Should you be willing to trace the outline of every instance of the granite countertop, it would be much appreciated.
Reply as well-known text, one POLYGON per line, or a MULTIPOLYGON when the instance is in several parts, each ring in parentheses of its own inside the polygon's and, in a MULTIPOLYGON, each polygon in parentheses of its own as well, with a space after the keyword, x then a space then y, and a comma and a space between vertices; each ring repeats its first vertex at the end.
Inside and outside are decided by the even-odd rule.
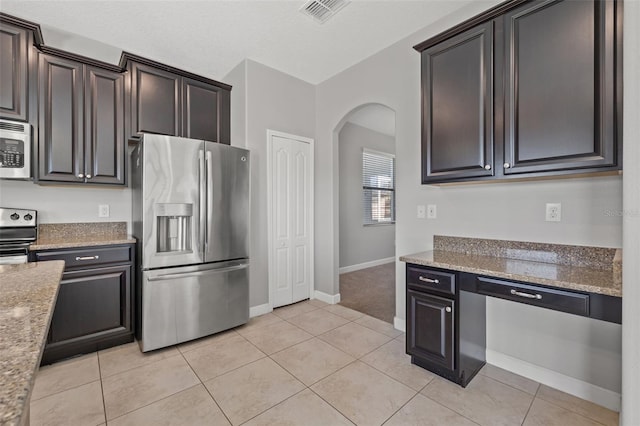
POLYGON ((31 392, 39 366, 56 300, 60 281, 64 268, 64 261, 49 261, 12 265, 0 265, 0 425, 24 425, 28 412, 31 392))
POLYGON ((100 222, 96 223, 75 223, 53 224, 40 224, 38 231, 38 239, 30 245, 30 251, 65 248, 135 243, 136 239, 127 234, 127 227, 125 222, 100 222))
POLYGON ((547 244, 436 236, 434 240, 434 250, 417 253, 400 257, 400 261, 415 264, 471 273, 524 282, 618 297, 622 297, 621 249, 547 244))

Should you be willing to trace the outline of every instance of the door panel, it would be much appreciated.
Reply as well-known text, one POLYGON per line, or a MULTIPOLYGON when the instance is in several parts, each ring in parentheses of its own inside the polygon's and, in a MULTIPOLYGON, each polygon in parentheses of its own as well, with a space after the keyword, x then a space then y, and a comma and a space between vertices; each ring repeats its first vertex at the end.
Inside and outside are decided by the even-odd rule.
POLYGON ((310 237, 309 214, 311 209, 310 188, 310 158, 309 154, 310 146, 306 143, 291 141, 291 146, 293 161, 291 165, 292 173, 292 193, 291 212, 293 220, 291 225, 293 265, 292 300, 294 302, 309 298, 310 272, 310 261, 308 248, 310 244, 310 237))
POLYGON ((613 100, 614 94, 613 58, 614 44, 614 33, 604 31, 604 27, 613 28, 613 1, 564 1, 550 0, 528 4, 506 14, 504 20, 506 75, 505 109, 506 113, 504 162, 510 166, 504 169, 505 174, 569 169, 615 165, 613 100))
POLYGON ((250 191, 250 162, 249 151, 215 143, 205 142, 207 169, 207 219, 205 261, 211 262, 248 257, 248 239, 250 191))
POLYGON ((143 160, 142 183, 143 192, 142 197, 143 234, 142 269, 203 263, 204 259, 201 231, 200 208, 205 189, 201 187, 200 172, 204 177, 204 171, 201 166, 204 162, 204 142, 182 138, 158 135, 145 135, 141 143, 143 160))
POLYGON ((219 92, 223 89, 192 79, 184 78, 183 89, 183 132, 185 137, 204 140, 214 142, 220 142, 219 131, 219 115, 221 106, 219 92))
POLYGON ((11 25, 7 23, 0 23, 0 117, 10 119, 27 121, 28 65, 28 61, 27 57, 28 49, 28 31, 11 25))
POLYGON ((455 369, 454 356, 454 308, 455 304, 454 300, 408 290, 407 295, 408 299, 407 350, 409 354, 440 365, 451 370, 455 369))
POLYGON ((39 115, 39 180, 84 182, 84 165, 83 96, 83 64, 45 54, 39 54, 39 89, 38 93, 39 115))
POLYGON ((423 96, 423 183, 451 179, 493 175, 493 22, 488 22, 422 52, 422 67, 424 71, 422 84, 423 96))
POLYGON ((142 298, 143 311, 142 326, 142 348, 145 352, 151 350, 202 337, 246 323, 249 318, 249 301, 248 262, 240 261, 178 268, 164 269, 144 272, 142 298))
POLYGON ((124 130, 124 74, 112 72, 93 67, 86 67, 85 87, 86 105, 85 113, 86 121, 85 125, 86 133, 86 161, 85 170, 88 182, 97 183, 124 184, 125 151, 124 130))
POLYGON ((181 113, 180 109, 181 87, 181 77, 177 75, 137 63, 133 63, 131 88, 132 96, 132 115, 131 119, 132 135, 143 132, 177 136, 181 134, 181 113))
POLYGON ((310 297, 311 267, 311 227, 310 214, 312 206, 311 191, 312 174, 310 144, 300 141, 274 136, 272 140, 271 153, 273 167, 271 172, 272 226, 273 232, 271 246, 275 264, 275 273, 271 276, 275 283, 274 307, 293 303, 310 297))
POLYGON ((51 324, 51 330, 50 343, 54 343, 79 338, 88 339, 99 333, 131 330, 130 307, 130 266, 124 266, 65 273, 62 280, 51 324))

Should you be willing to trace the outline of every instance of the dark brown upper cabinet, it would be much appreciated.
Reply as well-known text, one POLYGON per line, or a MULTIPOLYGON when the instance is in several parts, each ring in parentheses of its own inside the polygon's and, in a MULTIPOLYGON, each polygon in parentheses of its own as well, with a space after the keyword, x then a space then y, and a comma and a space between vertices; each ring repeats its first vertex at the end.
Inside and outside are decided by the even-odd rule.
POLYGON ((39 53, 39 100, 38 122, 39 132, 39 173, 38 180, 42 182, 68 182, 125 185, 124 99, 124 75, 115 69, 102 68, 75 60, 70 54, 60 55, 43 53, 39 53))
POLYGON ((127 135, 133 139, 141 133, 152 133, 200 139, 228 144, 230 143, 230 86, 140 57, 124 53, 120 64, 130 72, 130 98, 127 105, 130 127, 127 135))
POLYGON ((422 54, 422 182, 426 184, 479 180, 519 178, 616 171, 621 169, 622 82, 621 73, 621 2, 614 0, 541 0, 537 1, 510 0, 414 47, 422 54))
POLYGON ((33 45, 41 42, 42 38, 39 25, 8 15, 0 13, 0 118, 4 119, 24 121, 31 121, 29 88, 37 84, 34 80, 37 75, 36 69, 31 67, 34 60, 33 45))
POLYGON ((423 80, 422 84, 423 114, 423 141, 422 139, 424 181, 493 176, 493 22, 488 22, 436 45, 424 51, 422 55, 423 80))
POLYGON ((506 74, 504 174, 508 174, 614 166, 617 164, 615 122, 615 74, 614 3, 610 1, 547 1, 525 5, 504 14, 505 63, 508 70, 506 74))
POLYGON ((177 136, 181 135, 181 78, 177 75, 149 66, 133 62, 131 66, 131 116, 132 134, 145 132, 177 136))
POLYGON ((30 31, 23 28, 0 21, 0 118, 27 121, 28 78, 28 54, 30 31))

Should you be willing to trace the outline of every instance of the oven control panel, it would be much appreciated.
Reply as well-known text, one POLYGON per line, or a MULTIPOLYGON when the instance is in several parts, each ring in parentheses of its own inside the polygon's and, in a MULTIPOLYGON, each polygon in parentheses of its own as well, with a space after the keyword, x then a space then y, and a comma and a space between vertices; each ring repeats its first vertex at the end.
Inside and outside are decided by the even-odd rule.
POLYGON ((17 140, 6 138, 0 138, 0 167, 5 168, 23 168, 25 163, 25 141, 17 140))
POLYGON ((19 209, 0 207, 0 227, 36 227, 37 210, 19 209))

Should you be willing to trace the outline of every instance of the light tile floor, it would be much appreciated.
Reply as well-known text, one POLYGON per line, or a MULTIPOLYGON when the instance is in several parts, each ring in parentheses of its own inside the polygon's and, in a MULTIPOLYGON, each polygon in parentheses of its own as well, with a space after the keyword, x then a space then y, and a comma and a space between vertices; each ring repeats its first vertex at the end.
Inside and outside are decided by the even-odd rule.
POLYGON ((526 425, 618 425, 617 413, 490 365, 485 366, 478 376, 464 389, 411 364, 404 350, 404 336, 389 324, 346 308, 313 300, 292 305, 253 319, 246 325, 227 332, 146 354, 140 352, 136 342, 40 368, 31 400, 31 425, 95 426, 102 425, 320 425, 526 425))

